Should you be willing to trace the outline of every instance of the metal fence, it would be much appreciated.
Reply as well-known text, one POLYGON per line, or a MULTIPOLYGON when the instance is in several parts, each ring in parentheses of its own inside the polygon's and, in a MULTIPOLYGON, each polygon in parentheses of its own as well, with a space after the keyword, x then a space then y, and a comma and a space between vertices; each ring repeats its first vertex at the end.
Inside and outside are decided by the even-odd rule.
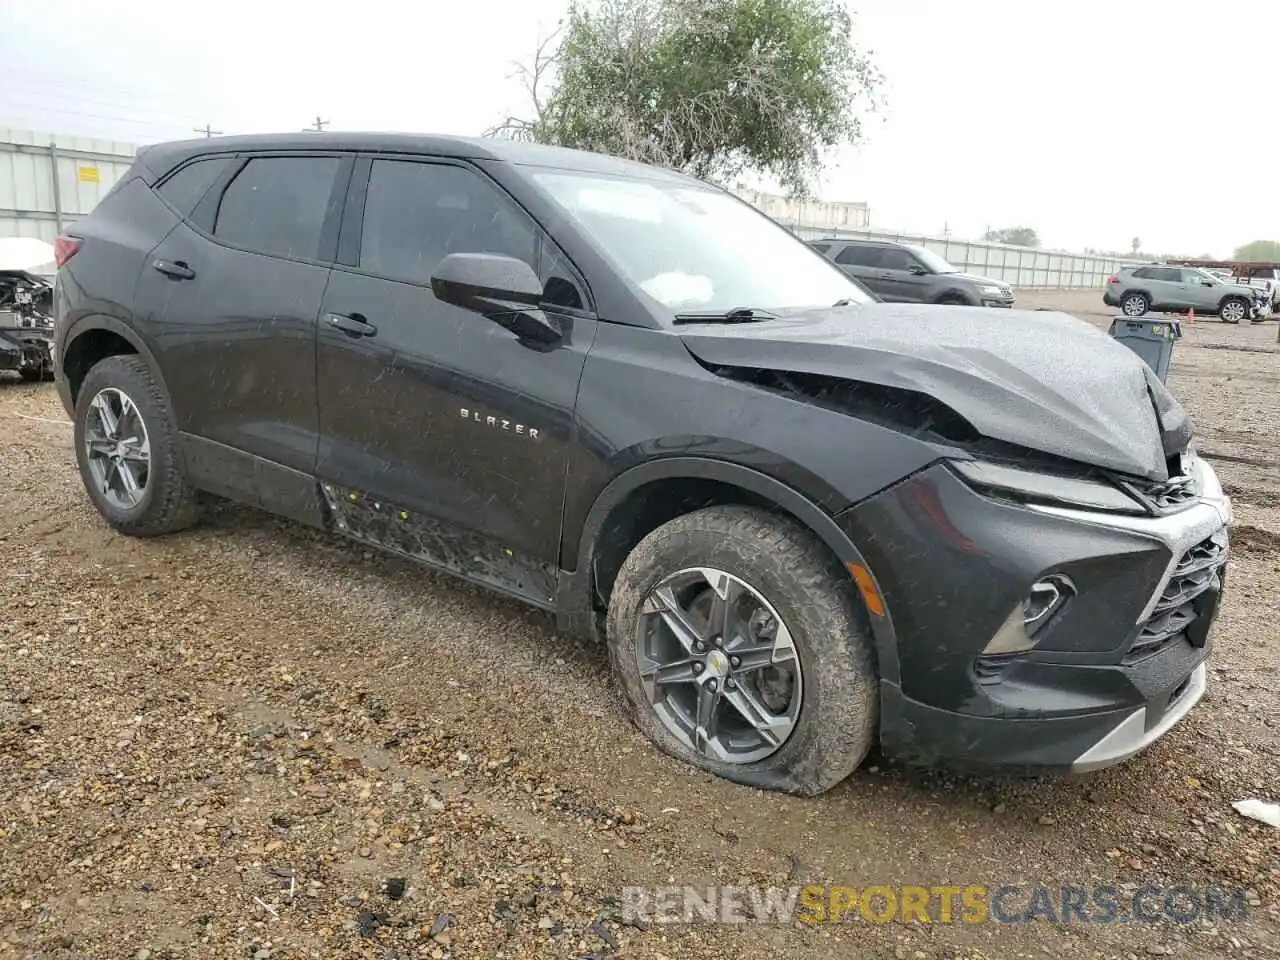
POLYGON ((1114 257, 1043 250, 994 243, 876 230, 825 229, 811 225, 783 223, 792 232, 806 240, 827 238, 891 240, 912 243, 934 251, 959 269, 1006 282, 1023 289, 1097 289, 1106 285, 1107 278, 1125 264, 1141 262, 1114 257))
POLYGON ((117 142, 0 128, 0 237, 31 237, 52 241, 66 224, 91 212, 96 204, 127 170, 133 159, 135 146, 117 142))

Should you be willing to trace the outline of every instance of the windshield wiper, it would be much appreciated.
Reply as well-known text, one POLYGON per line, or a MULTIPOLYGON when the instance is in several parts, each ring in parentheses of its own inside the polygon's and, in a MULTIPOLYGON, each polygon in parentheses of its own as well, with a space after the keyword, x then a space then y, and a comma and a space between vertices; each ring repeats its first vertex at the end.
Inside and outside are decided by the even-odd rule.
POLYGON ((701 323, 741 323, 754 322, 771 319, 777 319, 778 315, 767 310, 751 307, 741 307, 722 312, 683 313, 676 315, 675 320, 676 324, 701 323))

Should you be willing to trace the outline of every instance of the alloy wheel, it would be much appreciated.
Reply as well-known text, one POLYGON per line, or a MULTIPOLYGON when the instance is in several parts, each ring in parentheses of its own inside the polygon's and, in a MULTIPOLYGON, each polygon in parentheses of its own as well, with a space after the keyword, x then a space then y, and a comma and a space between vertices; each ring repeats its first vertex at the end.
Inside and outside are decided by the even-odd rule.
POLYGON ((1134 296, 1126 299, 1123 304, 1123 311, 1126 316, 1139 316, 1146 312, 1146 303, 1143 298, 1134 296))
POLYGON ((746 581, 718 569, 702 567, 683 570, 668 576, 648 593, 637 620, 636 653, 643 690, 665 727, 685 746, 712 760, 737 764, 754 763, 775 753, 793 733, 803 698, 803 673, 791 632, 768 600, 746 581))
POLYGON ((1237 323, 1244 318, 1246 312, 1245 305, 1240 301, 1236 300, 1232 300, 1222 306, 1221 316, 1224 321, 1232 323, 1237 323))
POLYGON ((146 425, 136 405, 129 396, 117 388, 109 387, 101 390, 90 401, 84 432, 84 443, 89 472, 97 488, 109 503, 120 510, 130 510, 138 506, 145 494, 150 477, 151 448, 146 425))

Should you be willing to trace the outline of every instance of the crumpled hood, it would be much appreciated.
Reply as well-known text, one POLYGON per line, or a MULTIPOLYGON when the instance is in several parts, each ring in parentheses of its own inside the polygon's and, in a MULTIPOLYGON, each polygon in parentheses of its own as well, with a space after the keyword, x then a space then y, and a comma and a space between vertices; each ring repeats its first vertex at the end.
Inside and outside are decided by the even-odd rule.
POLYGON ((986 437, 1155 481, 1168 479, 1166 457, 1185 448, 1191 436, 1191 423, 1179 404, 1139 356, 1094 327, 1065 313, 930 305, 880 303, 812 311, 769 321, 738 324, 699 324, 677 329, 693 356, 710 365, 808 373, 915 391, 949 406, 986 437))

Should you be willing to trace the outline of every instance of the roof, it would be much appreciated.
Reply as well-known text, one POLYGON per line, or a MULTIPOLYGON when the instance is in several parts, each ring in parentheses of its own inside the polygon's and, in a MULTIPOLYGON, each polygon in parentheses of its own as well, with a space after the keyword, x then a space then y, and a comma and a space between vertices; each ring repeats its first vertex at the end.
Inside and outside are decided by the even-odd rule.
POLYGON ((302 132, 228 136, 172 141, 152 145, 139 150, 138 157, 156 173, 163 173, 192 156, 239 151, 311 149, 399 153, 425 153, 441 156, 511 162, 516 164, 686 182, 698 182, 687 176, 670 170, 600 153, 493 137, 467 137, 443 135, 378 132, 302 132))

